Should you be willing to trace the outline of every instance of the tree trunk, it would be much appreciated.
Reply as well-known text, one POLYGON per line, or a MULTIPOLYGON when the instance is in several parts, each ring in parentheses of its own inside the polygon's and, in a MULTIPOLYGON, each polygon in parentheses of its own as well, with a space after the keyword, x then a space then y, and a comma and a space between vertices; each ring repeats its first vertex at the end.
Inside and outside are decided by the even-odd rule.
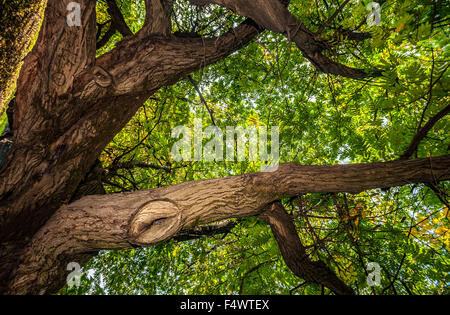
POLYGON ((0 64, 2 65, 0 75, 0 113, 3 113, 5 104, 14 91, 14 87, 23 59, 28 52, 39 29, 41 23, 47 0, 11 0, 0 3, 0 32, 1 36, 0 45, 0 64))
POLYGON ((245 23, 220 37, 211 39, 166 37, 142 33, 138 36, 127 38, 114 50, 95 60, 95 2, 86 0, 83 9, 89 22, 83 28, 67 27, 65 19, 61 19, 66 9, 63 2, 53 0, 48 3, 45 20, 37 44, 27 57, 20 76, 14 114, 15 127, 13 131, 14 143, 0 171, 0 240, 16 240, 33 235, 61 204, 68 202, 81 180, 105 147, 130 119, 145 100, 163 86, 174 84, 192 72, 223 58, 244 45, 258 33, 258 29, 250 23, 245 23))

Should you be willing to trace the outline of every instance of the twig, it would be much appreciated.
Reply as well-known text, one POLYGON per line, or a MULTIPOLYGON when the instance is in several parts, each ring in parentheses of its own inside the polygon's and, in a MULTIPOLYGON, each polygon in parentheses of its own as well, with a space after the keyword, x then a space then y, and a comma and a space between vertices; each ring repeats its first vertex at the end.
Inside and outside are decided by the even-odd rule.
POLYGON ((197 84, 190 74, 189 76, 188 74, 188 78, 191 83, 194 87, 199 95, 200 98, 202 102, 208 111, 213 125, 216 126, 215 120, 214 119, 212 110, 209 107, 200 90, 197 84))
POLYGON ((430 119, 417 133, 414 137, 407 149, 403 152, 399 158, 400 159, 407 159, 417 150, 420 143, 427 134, 432 128, 439 120, 447 115, 450 111, 450 105, 447 105, 447 106, 430 119))
POLYGON ((321 33, 325 27, 329 25, 344 8, 349 1, 350 0, 345 0, 340 7, 336 10, 334 14, 327 19, 327 21, 320 26, 317 32, 317 34, 321 34, 321 33))

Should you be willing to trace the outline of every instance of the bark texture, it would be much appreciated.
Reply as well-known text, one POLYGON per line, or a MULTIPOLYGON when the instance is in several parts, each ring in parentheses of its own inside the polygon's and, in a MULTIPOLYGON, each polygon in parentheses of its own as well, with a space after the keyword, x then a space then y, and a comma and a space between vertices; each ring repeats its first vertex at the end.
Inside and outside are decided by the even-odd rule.
POLYGON ((95 2, 85 0, 83 9, 86 26, 82 28, 67 27, 65 19, 58 18, 65 12, 64 2, 49 1, 45 21, 35 48, 27 57, 19 79, 14 120, 17 127, 13 131, 14 143, 0 171, 0 239, 6 240, 19 239, 32 235, 62 203, 68 202, 80 182, 104 148, 129 120, 145 100, 161 87, 175 83, 194 71, 221 59, 248 43, 259 31, 252 24, 246 23, 219 37, 210 39, 166 37, 151 34, 143 38, 135 36, 123 40, 117 48, 95 60, 95 2))
MULTIPOLYGON (((323 54, 323 51, 332 48, 326 41, 320 39, 319 35, 306 28, 288 9, 285 2, 268 0, 255 0, 251 1, 241 0, 189 0, 194 4, 202 6, 211 3, 226 7, 243 16, 250 18, 262 27, 277 33, 284 34, 289 40, 294 42, 308 60, 321 72, 357 79, 361 79, 368 76, 378 76, 382 73, 377 70, 368 70, 351 68, 334 61, 323 54)), ((356 33, 351 33, 353 38, 357 37, 356 33)))
MULTIPOLYGON (((71 0, 49 0, 45 9, 45 17, 35 46, 25 59, 18 81, 14 110, 13 143, 0 170, 0 280, 1 292, 5 292, 13 271, 24 258, 23 253, 37 231, 41 228, 60 206, 77 198, 79 185, 93 165, 103 149, 125 125, 144 102, 161 87, 173 84, 184 78, 192 72, 224 58, 245 45, 261 31, 251 20, 216 38, 183 38, 172 35, 156 34, 150 31, 127 36, 113 50, 99 58, 95 57, 97 36, 95 10, 95 1, 80 0, 82 26, 69 26, 67 22, 67 6, 71 0)), ((123 17, 116 16, 114 26, 126 33, 123 17)), ((50 292, 53 281, 49 280, 49 287, 27 292, 50 292)), ((115 8, 114 3, 110 2, 110 15, 121 14, 115 8)), ((161 29, 154 20, 149 19, 153 29, 161 29)))
POLYGON ((47 0, 11 0, 0 3, 0 64, 2 65, 0 69, 0 112, 1 114, 7 101, 14 91, 14 86, 16 82, 19 70, 26 54, 30 49, 36 36, 42 21, 43 14, 47 0))

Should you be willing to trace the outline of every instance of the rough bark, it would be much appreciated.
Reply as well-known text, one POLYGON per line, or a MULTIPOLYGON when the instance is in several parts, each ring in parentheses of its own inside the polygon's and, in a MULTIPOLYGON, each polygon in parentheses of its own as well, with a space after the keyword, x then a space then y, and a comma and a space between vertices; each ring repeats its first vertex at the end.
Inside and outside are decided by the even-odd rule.
POLYGON ((368 76, 377 76, 382 75, 380 71, 371 70, 367 71, 349 67, 334 61, 322 53, 325 50, 331 48, 326 42, 322 40, 313 32, 305 27, 288 9, 285 4, 280 1, 266 0, 255 0, 251 1, 241 0, 190 0, 192 3, 200 6, 211 3, 226 7, 234 11, 243 16, 250 18, 262 27, 277 33, 284 34, 288 39, 293 41, 302 52, 305 57, 321 72, 357 79, 361 79, 368 76))
POLYGON ((61 204, 69 201, 77 186, 103 149, 131 118, 142 103, 160 87, 172 84, 184 78, 190 73, 225 57, 250 41, 259 31, 252 24, 246 23, 219 37, 210 39, 149 36, 143 38, 134 36, 124 39, 117 48, 95 60, 95 3, 87 0, 82 7, 87 26, 80 28, 68 27, 63 19, 59 18, 65 11, 64 3, 54 0, 48 4, 45 20, 36 46, 28 56, 20 76, 16 100, 15 116, 14 143, 0 171, 0 236, 2 240, 20 239, 33 234, 61 204))
POLYGON ((42 20, 43 14, 47 0, 11 0, 0 3, 0 64, 2 65, 0 69, 0 113, 2 113, 6 102, 14 91, 15 82, 24 57, 29 50, 38 31, 42 20))
POLYGON ((146 19, 143 27, 140 32, 143 34, 158 34, 164 36, 169 36, 171 32, 171 19, 170 19, 172 11, 173 0, 145 0, 146 10, 146 19))
MULTIPOLYGON (((102 196, 87 196, 59 209, 35 235, 18 258, 10 265, 17 266, 9 272, 10 280, 2 280, 9 285, 3 288, 3 293, 50 293, 59 288, 64 283, 67 263, 97 253, 101 249, 125 249, 137 246, 149 246, 177 236, 199 225, 231 218, 259 215, 270 203, 285 197, 291 197, 312 192, 344 192, 355 193, 372 188, 384 188, 418 182, 433 182, 450 179, 450 155, 429 159, 399 160, 393 162, 327 166, 304 166, 293 163, 282 164, 276 172, 268 173, 254 173, 217 179, 194 181, 157 189, 102 196)), ((313 263, 321 273, 306 275, 307 270, 297 272, 307 279, 324 281, 325 274, 323 266, 313 263)), ((349 293, 335 283, 327 282, 327 286, 339 293, 349 293)), ((284 244, 288 250, 299 244, 284 244)))

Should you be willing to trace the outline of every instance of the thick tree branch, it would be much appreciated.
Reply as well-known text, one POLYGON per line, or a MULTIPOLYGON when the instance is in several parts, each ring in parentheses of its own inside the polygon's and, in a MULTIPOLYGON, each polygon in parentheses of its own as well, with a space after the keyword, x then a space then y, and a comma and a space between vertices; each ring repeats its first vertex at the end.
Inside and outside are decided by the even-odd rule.
POLYGON ((112 21, 112 23, 115 27, 124 37, 128 36, 132 36, 133 34, 132 32, 126 23, 122 14, 116 2, 116 0, 107 0, 108 8, 108 12, 111 17, 112 21))
POLYGON ((139 168, 150 169, 159 170, 163 170, 168 173, 172 171, 172 170, 171 166, 159 165, 156 164, 137 161, 130 161, 128 162, 119 162, 111 164, 108 168, 108 170, 128 169, 139 168))
POLYGON ((362 69, 357 69, 349 67, 334 61, 322 54, 322 51, 327 50, 327 44, 317 39, 314 33, 309 30, 293 15, 289 11, 283 3, 278 0, 256 0, 252 1, 238 0, 189 0, 196 5, 203 5, 212 3, 226 7, 234 11, 243 16, 250 18, 263 27, 274 32, 283 34, 290 40, 294 41, 303 54, 316 68, 322 72, 356 79, 360 79, 369 76, 378 76, 382 73, 378 71, 372 71, 369 73, 362 69))
POLYGON ((188 77, 188 79, 194 87, 196 90, 199 96, 201 101, 207 110, 210 116, 212 124, 215 126, 216 126, 215 120, 214 117, 213 112, 208 105, 208 104, 204 98, 202 93, 198 85, 192 77, 190 74, 188 77))
MULTIPOLYGON (((95 37, 96 33, 95 12, 95 1, 87 0, 76 1, 80 8, 80 18, 82 26, 74 25, 70 26, 67 19, 69 13, 67 4, 71 1, 49 0, 45 12, 45 17, 36 43, 33 49, 26 57, 18 81, 14 109, 14 126, 13 130, 14 143, 5 162, 1 165, 0 174, 0 234, 4 235, 9 230, 21 230, 21 226, 25 227, 31 224, 42 225, 51 213, 48 207, 38 208, 34 205, 34 211, 40 215, 41 219, 34 220, 25 215, 24 224, 2 225, 7 221, 12 222, 21 211, 29 209, 34 197, 41 191, 45 191, 46 187, 35 185, 51 168, 62 149, 51 148, 51 143, 60 136, 68 113, 66 105, 72 98, 71 93, 74 77, 95 63, 95 37), (29 194, 24 200, 18 201, 16 197, 26 195, 26 189, 29 194), (9 202, 16 198, 16 204, 9 202)), ((58 185, 55 181, 52 185, 47 179, 47 186, 57 186, 48 190, 53 192, 58 185)), ((41 200, 36 203, 43 205, 41 200)), ((53 197, 59 199, 61 195, 53 197)))
POLYGON ((286 212, 281 202, 276 202, 266 211, 259 216, 269 224, 279 247, 284 260, 287 265, 295 275, 309 282, 321 284, 327 287, 335 293, 341 295, 353 295, 354 291, 335 275, 334 272, 321 261, 312 261, 309 257, 297 233, 297 231, 292 219, 286 212))
POLYGON ((173 2, 173 0, 145 0, 146 10, 146 17, 143 28, 141 29, 140 34, 145 34, 144 36, 151 34, 156 34, 164 36, 169 36, 171 32, 171 17, 173 2))
POLYGON ((293 163, 282 164, 275 173, 254 173, 224 178, 189 182, 158 189, 103 196, 87 196, 59 209, 35 235, 21 256, 19 267, 9 273, 14 280, 5 289, 8 293, 43 293, 58 289, 64 280, 65 264, 81 256, 103 249, 124 249, 136 246, 148 246, 183 234, 199 225, 229 219, 261 214, 269 204, 284 197, 291 197, 314 192, 347 192, 356 193, 367 189, 382 188, 422 182, 427 183, 450 179, 450 155, 427 159, 401 160, 390 162, 327 166, 304 166, 293 163), (47 283, 53 279, 54 283, 47 283))
POLYGON ((115 34, 117 30, 114 24, 112 22, 109 28, 103 36, 97 43, 96 45, 96 49, 99 49, 106 45, 114 34, 115 34))

